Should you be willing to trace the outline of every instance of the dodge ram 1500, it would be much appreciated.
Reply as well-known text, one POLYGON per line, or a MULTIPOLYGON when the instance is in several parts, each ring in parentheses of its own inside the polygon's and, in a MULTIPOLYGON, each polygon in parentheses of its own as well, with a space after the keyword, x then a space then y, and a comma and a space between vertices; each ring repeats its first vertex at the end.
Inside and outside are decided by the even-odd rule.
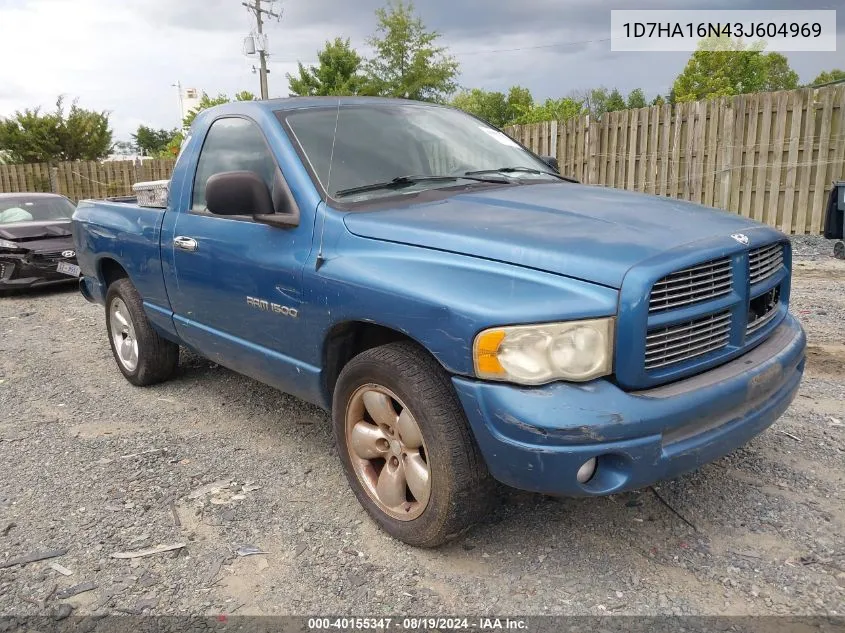
POLYGON ((804 370, 805 333, 790 311, 791 245, 785 234, 752 220, 684 201, 578 183, 557 173, 554 160, 536 155, 498 129, 450 107, 399 100, 360 98, 294 98, 222 105, 200 113, 189 131, 172 174, 166 210, 113 201, 81 201, 73 217, 83 296, 104 306, 106 329, 118 369, 134 385, 151 385, 174 375, 181 345, 224 366, 330 410, 339 454, 353 493, 387 533, 414 546, 435 546, 469 528, 487 509, 494 481, 543 494, 597 496, 637 488, 693 470, 736 449, 774 423, 794 398, 804 370))

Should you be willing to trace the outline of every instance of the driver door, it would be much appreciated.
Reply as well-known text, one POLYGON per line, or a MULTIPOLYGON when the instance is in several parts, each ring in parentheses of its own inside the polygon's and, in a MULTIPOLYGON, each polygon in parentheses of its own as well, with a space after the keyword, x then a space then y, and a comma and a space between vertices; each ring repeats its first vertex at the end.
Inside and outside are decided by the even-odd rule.
POLYGON ((222 365, 289 391, 297 391, 293 385, 302 369, 296 360, 299 341, 305 338, 305 324, 302 316, 302 268, 311 247, 313 226, 278 227, 255 222, 251 215, 212 215, 206 208, 205 190, 208 179, 218 173, 232 171, 252 171, 260 176, 273 194, 285 177, 259 126, 253 120, 226 115, 211 124, 199 155, 190 204, 177 217, 171 243, 163 243, 162 248, 172 248, 174 290, 169 294, 176 328, 181 338, 198 352, 222 365))

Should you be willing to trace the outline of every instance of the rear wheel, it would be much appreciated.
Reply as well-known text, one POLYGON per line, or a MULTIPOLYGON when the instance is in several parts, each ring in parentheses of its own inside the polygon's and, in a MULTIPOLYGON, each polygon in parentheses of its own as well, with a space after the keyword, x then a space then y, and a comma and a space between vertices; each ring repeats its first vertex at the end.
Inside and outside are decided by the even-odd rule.
POLYGON ((432 357, 418 346, 405 342, 390 344, 366 351, 350 361, 340 374, 334 396, 333 417, 335 436, 348 480, 358 500, 380 527, 393 537, 415 546, 434 547, 464 532, 489 508, 492 495, 492 483, 448 376, 432 357))
POLYGON ((116 281, 110 285, 106 297, 106 323, 111 348, 118 367, 128 381, 137 386, 152 385, 170 378, 178 366, 179 352, 178 345, 161 337, 150 324, 144 312, 141 298, 129 279, 124 278, 116 281))

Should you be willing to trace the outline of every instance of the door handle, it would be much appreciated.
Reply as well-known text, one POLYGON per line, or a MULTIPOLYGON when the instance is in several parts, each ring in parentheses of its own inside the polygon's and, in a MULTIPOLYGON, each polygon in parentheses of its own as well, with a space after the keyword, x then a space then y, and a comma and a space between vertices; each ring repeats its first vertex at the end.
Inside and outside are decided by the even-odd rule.
POLYGON ((192 238, 188 237, 180 236, 176 236, 173 241, 174 246, 182 250, 189 251, 193 252, 198 250, 198 244, 196 240, 192 238))

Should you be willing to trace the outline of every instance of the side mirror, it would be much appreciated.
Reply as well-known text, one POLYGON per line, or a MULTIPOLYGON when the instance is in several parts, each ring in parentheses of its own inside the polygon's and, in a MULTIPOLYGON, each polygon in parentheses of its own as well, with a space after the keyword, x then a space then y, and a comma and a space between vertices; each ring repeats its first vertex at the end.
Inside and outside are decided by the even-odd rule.
POLYGON ((206 186, 206 202, 208 211, 216 215, 228 216, 233 215, 251 215, 274 214, 274 208, 273 201, 268 187, 258 175, 250 171, 231 171, 212 175, 208 180, 206 186))
POLYGON ((232 171, 215 174, 208 179, 206 187, 206 203, 209 212, 218 215, 252 215, 256 222, 283 227, 299 226, 300 215, 289 189, 279 173, 277 177, 276 191, 278 200, 274 201, 269 189, 263 180, 253 171, 232 171), (276 208, 290 211, 277 213, 276 208))
POLYGON ((540 158, 550 167, 557 173, 560 171, 558 159, 552 156, 544 156, 540 158))

